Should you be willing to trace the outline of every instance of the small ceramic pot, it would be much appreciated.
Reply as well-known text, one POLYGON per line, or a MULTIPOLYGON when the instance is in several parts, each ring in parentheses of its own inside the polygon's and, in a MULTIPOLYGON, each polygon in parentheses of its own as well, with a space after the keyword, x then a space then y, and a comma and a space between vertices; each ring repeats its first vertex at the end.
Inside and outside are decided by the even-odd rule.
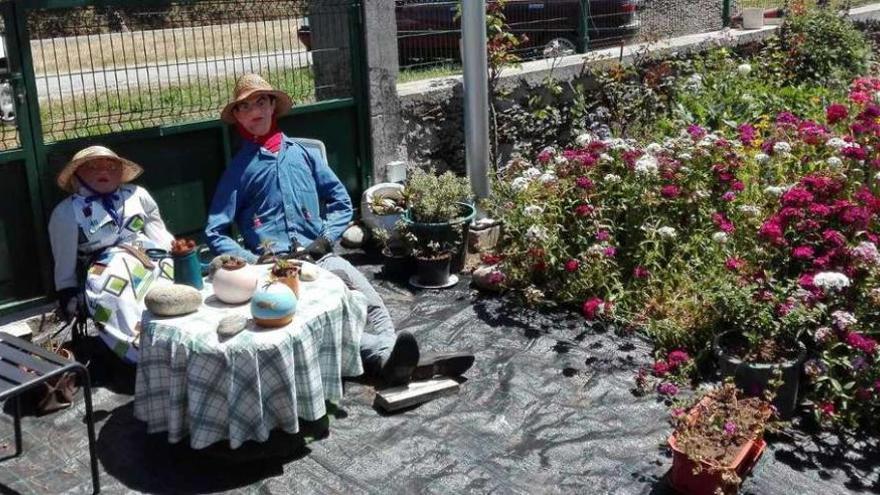
POLYGON ((255 291, 251 300, 251 312, 255 322, 258 326, 270 328, 283 327, 292 321, 297 305, 297 299, 293 292, 287 285, 275 282, 260 288, 255 291))
POLYGON ((221 301, 228 304, 241 304, 250 300, 256 289, 258 281, 257 275, 247 265, 241 266, 237 266, 233 265, 229 266, 224 265, 216 271, 213 277, 213 288, 215 296, 221 301))
POLYGON ((291 289, 296 297, 299 298, 300 294, 299 276, 301 268, 297 265, 294 265, 293 268, 288 271, 288 275, 284 276, 280 276, 273 274, 277 281, 285 285, 291 289))

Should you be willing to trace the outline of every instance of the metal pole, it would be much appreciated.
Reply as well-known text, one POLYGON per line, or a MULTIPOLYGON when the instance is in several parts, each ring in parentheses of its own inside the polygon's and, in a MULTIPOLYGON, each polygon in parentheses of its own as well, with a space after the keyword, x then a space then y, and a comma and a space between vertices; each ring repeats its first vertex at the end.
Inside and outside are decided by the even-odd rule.
POLYGON ((461 25, 462 29, 462 51, 464 90, 465 138, 467 172, 473 192, 479 200, 489 196, 488 168, 489 164, 489 114, 486 19, 485 0, 463 0, 461 25))

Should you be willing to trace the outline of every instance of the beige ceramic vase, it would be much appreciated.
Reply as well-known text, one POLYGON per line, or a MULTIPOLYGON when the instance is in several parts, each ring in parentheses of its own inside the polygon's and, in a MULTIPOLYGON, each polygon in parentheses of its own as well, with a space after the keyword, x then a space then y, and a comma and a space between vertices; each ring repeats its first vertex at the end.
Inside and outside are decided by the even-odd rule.
POLYGON ((213 288, 215 296, 221 301, 228 304, 241 304, 250 300, 256 290, 258 282, 258 278, 255 272, 244 263, 232 261, 223 264, 216 272, 213 277, 213 288))

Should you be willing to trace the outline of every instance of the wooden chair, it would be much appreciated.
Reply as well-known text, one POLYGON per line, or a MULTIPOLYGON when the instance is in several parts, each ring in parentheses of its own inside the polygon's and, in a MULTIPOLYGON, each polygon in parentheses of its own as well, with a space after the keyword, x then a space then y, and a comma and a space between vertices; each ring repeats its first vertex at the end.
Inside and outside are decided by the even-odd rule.
POLYGON ((98 466, 95 448, 95 439, 90 380, 88 370, 80 363, 68 360, 26 341, 0 331, 0 401, 5 401, 10 398, 14 400, 14 430, 16 449, 14 457, 22 453, 21 410, 20 398, 22 393, 30 389, 40 386, 54 378, 59 378, 68 372, 76 373, 80 379, 84 392, 93 493, 100 493, 98 466))

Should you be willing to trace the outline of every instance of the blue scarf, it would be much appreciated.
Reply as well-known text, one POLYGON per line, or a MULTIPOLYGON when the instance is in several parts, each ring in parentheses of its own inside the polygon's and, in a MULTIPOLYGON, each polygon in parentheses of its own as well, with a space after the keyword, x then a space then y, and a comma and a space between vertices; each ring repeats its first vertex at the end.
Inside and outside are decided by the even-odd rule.
POLYGON ((115 191, 111 193, 99 193, 87 184, 79 175, 75 173, 75 176, 80 184, 86 189, 93 194, 89 196, 85 197, 86 203, 89 204, 99 200, 114 222, 118 227, 122 227, 123 220, 120 214, 115 208, 114 201, 119 201, 121 196, 115 191))

